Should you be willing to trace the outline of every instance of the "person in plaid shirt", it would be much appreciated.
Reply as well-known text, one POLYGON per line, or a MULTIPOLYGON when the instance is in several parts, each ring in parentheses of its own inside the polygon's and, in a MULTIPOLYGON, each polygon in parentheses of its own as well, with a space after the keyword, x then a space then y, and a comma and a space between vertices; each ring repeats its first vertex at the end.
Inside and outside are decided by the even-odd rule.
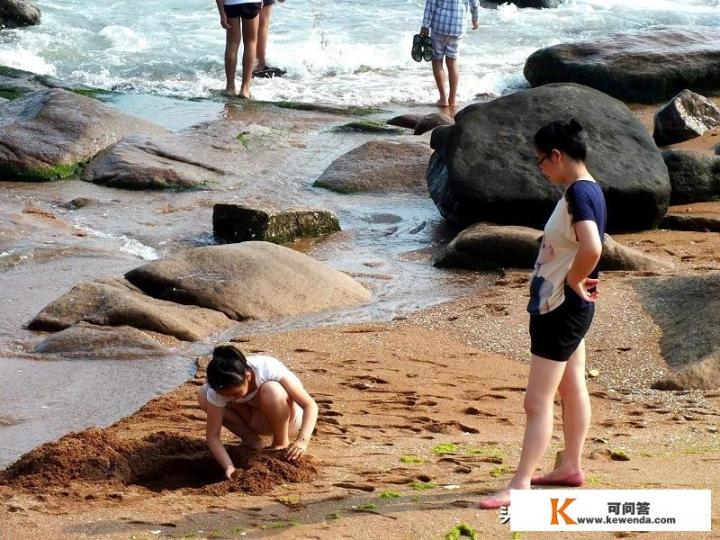
POLYGON ((437 87, 440 95, 437 105, 441 107, 456 107, 456 96, 460 73, 457 61, 460 41, 465 33, 468 13, 470 12, 474 31, 478 29, 478 0, 426 0, 423 22, 420 32, 422 36, 431 35, 433 50, 432 68, 437 87), (447 66, 449 85, 449 94, 446 93, 446 78, 443 60, 447 66))

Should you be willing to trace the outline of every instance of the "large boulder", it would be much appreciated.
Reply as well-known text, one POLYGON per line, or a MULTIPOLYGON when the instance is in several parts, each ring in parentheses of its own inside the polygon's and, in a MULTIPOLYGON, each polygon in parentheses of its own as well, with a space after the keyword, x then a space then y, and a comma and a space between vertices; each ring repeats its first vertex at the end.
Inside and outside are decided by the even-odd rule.
POLYGON ((322 174, 313 185, 344 193, 364 192, 368 193, 401 192, 427 193, 424 178, 428 160, 432 152, 428 145, 419 142, 370 141, 336 159, 322 174))
POLYGON ((168 349, 145 332, 129 326, 110 327, 81 323, 53 334, 46 338, 35 347, 34 352, 42 354, 50 354, 69 359, 136 359, 167 354, 168 349))
POLYGON ((39 24, 41 16, 40 10, 34 5, 26 0, 0 0, 0 26, 9 27, 11 28, 35 25, 39 24))
POLYGON ((563 82, 579 83, 599 90, 627 102, 658 103, 668 100, 685 88, 706 95, 720 95, 720 28, 708 27, 672 27, 614 35, 595 41, 560 44, 536 51, 527 59, 524 70, 525 76, 532 86, 540 86, 548 83, 563 82))
POLYGON ((241 243, 192 249, 176 256, 144 265, 127 273, 125 278, 148 294, 165 300, 196 305, 223 312, 232 319, 271 319, 277 317, 304 314, 335 308, 344 308, 366 303, 370 300, 370 292, 352 278, 294 250, 267 242, 245 242, 241 243))
POLYGON ((213 209, 213 231, 216 238, 229 243, 257 240, 281 244, 291 242, 296 239, 318 237, 340 231, 339 219, 331 212, 322 210, 304 209, 280 209, 264 203, 253 204, 216 204, 213 209))
POLYGON ((670 183, 666 166, 652 139, 635 115, 621 102, 590 88, 571 84, 556 84, 523 91, 488 102, 471 105, 457 113, 455 126, 437 128, 430 143, 435 149, 427 171, 428 188, 442 215, 450 221, 465 224, 481 221, 542 227, 560 197, 560 191, 541 175, 537 167, 532 137, 538 129, 552 120, 577 118, 585 128, 589 149, 588 166, 604 191, 608 208, 608 231, 643 230, 655 227, 666 213, 670 196, 670 183))
POLYGON ((705 97, 688 90, 684 90, 655 113, 654 120, 654 130, 653 137, 659 147, 685 141, 703 135, 706 131, 720 126, 720 109, 712 101, 705 97))
POLYGON ((454 119, 447 115, 440 113, 431 113, 420 118, 414 128, 414 135, 421 135, 436 128, 437 127, 454 124, 454 119))
POLYGON ((673 205, 720 200, 720 156, 709 155, 705 153, 681 150, 663 151, 662 156, 668 169, 672 188, 671 201, 673 205))
MULTIPOLYGON (((435 260, 435 266, 440 267, 490 271, 506 268, 533 268, 539 251, 542 234, 541 230, 518 226, 501 226, 484 223, 477 223, 465 229, 445 247, 445 251, 435 260)), ((631 248, 621 245, 609 236, 605 235, 599 269, 603 271, 659 271, 671 267, 667 263, 657 260, 631 248)))
POLYGON ((52 89, 34 93, 22 98, 0 105, 0 180, 16 180, 45 181, 67 177, 77 172, 82 165, 104 149, 132 133, 165 133, 164 129, 147 122, 122 113, 93 99, 60 89, 52 89))
POLYGON ((110 187, 138 190, 173 189, 177 190, 198 188, 217 181, 225 173, 218 165, 218 160, 210 159, 214 156, 205 146, 197 144, 187 137, 173 136, 162 136, 152 137, 135 135, 127 137, 99 154, 86 166, 83 176, 85 180, 110 187))
POLYGON ((537 9, 558 7, 562 2, 562 0, 486 0, 487 2, 495 4, 501 4, 510 3, 515 5, 520 8, 533 8, 537 9))
POLYGON ((100 326, 129 326, 142 330, 147 330, 172 336, 182 340, 191 341, 202 339, 230 325, 231 321, 220 312, 195 306, 182 305, 157 299, 144 294, 138 289, 122 279, 111 278, 92 282, 84 282, 77 285, 44 308, 27 326, 32 330, 55 331, 63 330, 81 322, 85 322, 100 326))
POLYGON ((662 331, 661 351, 671 371, 668 375, 655 383, 654 388, 668 390, 715 389, 720 388, 720 272, 702 276, 688 276, 639 280, 634 284, 640 293, 643 304, 662 331))

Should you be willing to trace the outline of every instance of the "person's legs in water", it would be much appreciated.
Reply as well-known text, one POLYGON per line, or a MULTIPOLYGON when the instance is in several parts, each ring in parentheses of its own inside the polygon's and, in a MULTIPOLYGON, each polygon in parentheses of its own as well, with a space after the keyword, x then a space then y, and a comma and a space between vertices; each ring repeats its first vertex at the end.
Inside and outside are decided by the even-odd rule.
POLYGON ((433 58, 432 63, 433 74, 440 97, 436 103, 440 107, 448 107, 448 101, 445 89, 445 80, 446 80, 442 58, 438 59, 433 58))
POLYGON ((239 46, 241 41, 240 17, 234 17, 228 18, 229 28, 226 29, 226 43, 224 60, 225 62, 226 86, 225 93, 229 96, 237 96, 235 81, 239 46))
POLYGON ((271 4, 264 4, 259 17, 259 22, 257 44, 257 50, 255 71, 261 71, 267 69, 266 55, 267 49, 267 44, 270 24, 273 5, 271 4))
POLYGON ((449 84, 448 106, 452 108, 457 106, 457 101, 456 96, 459 83, 460 73, 457 58, 452 58, 448 56, 446 58, 446 63, 448 72, 449 84))
POLYGON ((571 479, 582 484, 584 477, 581 466, 581 455, 590 425, 591 417, 591 406, 585 378, 585 344, 584 339, 567 362, 566 368, 558 389, 562 400, 563 424, 565 447, 561 455, 561 461, 558 468, 542 477, 542 483, 571 479))
POLYGON ((508 488, 488 497, 481 499, 480 508, 492 508, 509 505, 511 489, 529 489, 531 485, 531 478, 550 441, 553 427, 553 416, 554 398, 566 368, 566 362, 560 362, 532 355, 531 360, 529 378, 523 404, 526 415, 526 422, 520 461, 515 474, 509 484, 508 488))
POLYGON ((242 83, 239 96, 243 98, 251 98, 250 88, 252 77, 253 68, 255 63, 259 20, 259 16, 256 16, 251 19, 242 19, 243 60, 242 83))

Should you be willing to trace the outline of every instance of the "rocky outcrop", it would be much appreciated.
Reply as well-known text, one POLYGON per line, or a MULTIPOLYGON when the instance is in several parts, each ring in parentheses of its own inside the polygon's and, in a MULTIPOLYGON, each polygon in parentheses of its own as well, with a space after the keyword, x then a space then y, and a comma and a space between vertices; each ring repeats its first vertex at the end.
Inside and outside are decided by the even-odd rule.
POLYGON ((418 115, 405 114, 394 117, 386 122, 389 125, 394 126, 401 127, 414 130, 420 119, 418 115))
POLYGON ((150 297, 124 280, 113 278, 104 280, 80 283, 44 308, 27 326, 33 330, 56 331, 63 330, 83 321, 98 326, 130 326, 137 329, 151 331, 172 336, 182 340, 191 341, 202 339, 228 326, 232 322, 224 315, 216 311, 195 306, 183 305, 150 297))
POLYGON ((666 166, 647 130, 623 103, 595 90, 578 85, 566 84, 545 86, 502 97, 489 102, 472 105, 457 113, 455 126, 437 128, 432 134, 431 145, 436 151, 427 170, 428 188, 442 215, 450 221, 465 225, 481 221, 536 227, 543 227, 561 194, 538 170, 532 138, 537 129, 553 120, 577 118, 584 127, 589 149, 588 166, 603 189, 608 204, 608 231, 643 230, 655 227, 666 213, 670 197, 670 182, 666 166))
POLYGON ((340 231, 339 219, 331 212, 322 210, 304 209, 280 209, 264 203, 252 204, 216 204, 213 209, 213 231, 216 238, 224 242, 232 243, 256 240, 281 244, 291 242, 296 239, 318 237, 340 231))
POLYGON ((680 150, 664 151, 662 155, 668 169, 672 188, 671 201, 673 205, 720 200, 720 157, 709 155, 704 153, 680 150))
POLYGON ((599 40, 555 45, 535 52, 526 60, 524 75, 533 87, 551 83, 578 83, 594 88, 627 102, 651 103, 664 102, 685 89, 707 95, 720 95, 720 29, 711 27, 670 27, 615 35, 599 40))
POLYGON ((36 25, 40 23, 41 13, 39 9, 34 5, 26 0, 0 0, 0 26, 12 28, 36 25))
POLYGON ((709 232, 720 232, 720 203, 711 203, 696 203, 689 206, 676 206, 671 208, 661 224, 661 228, 665 229, 686 231, 709 232))
POLYGON ((146 293, 160 299, 199 306, 222 312, 232 319, 265 319, 316 312, 334 308, 349 307, 369 302, 371 294, 364 287, 348 276, 294 250, 266 242, 243 242, 243 243, 193 249, 172 257, 147 264, 127 273, 126 278, 146 293))
POLYGON ((433 113, 424 116, 419 119, 414 129, 414 135, 421 135, 436 128, 436 127, 454 124, 454 119, 447 115, 439 113, 433 113))
POLYGON ((212 160, 212 152, 204 146, 200 145, 186 137, 176 136, 129 136, 97 155, 85 168, 83 178, 88 181, 110 187, 137 190, 147 190, 170 189, 178 190, 198 188, 217 182, 225 172, 216 165, 223 160, 212 160))
POLYGON ((432 152, 427 144, 416 142, 370 141, 336 159, 323 173, 313 185, 344 193, 352 193, 363 192, 367 193, 400 192, 427 193, 424 176, 428 161, 432 152))
POLYGON ((709 275, 646 279, 637 282, 635 286, 639 291, 644 305, 662 331, 661 351, 671 371, 669 375, 657 381, 652 387, 667 390, 715 389, 720 388, 720 274, 714 273, 709 275))
POLYGON ((91 97, 107 94, 111 93, 110 92, 81 85, 68 83, 47 75, 42 75, 13 68, 5 66, 0 66, 0 96, 9 100, 13 100, 31 93, 56 88, 63 89, 91 97))
MULTIPOLYGON (((500 226, 484 223, 478 223, 467 228, 448 244, 445 250, 435 261, 435 265, 439 267, 462 268, 474 270, 489 271, 507 268, 533 268, 538 254, 542 234, 541 230, 517 226, 500 226)), ((599 269, 603 271, 658 271, 669 268, 669 264, 650 257, 638 251, 619 244, 608 235, 605 235, 599 269)))
POLYGON ((654 119, 654 130, 653 137, 659 146, 664 146, 688 140, 702 135, 707 131, 714 128, 720 127, 720 109, 712 101, 705 97, 688 90, 684 90, 656 112, 654 119))
POLYGON ((35 347, 34 352, 42 354, 49 354, 70 359, 110 359, 115 360, 138 359, 167 354, 168 349, 145 332, 129 326, 109 327, 80 323, 47 337, 35 347))
POLYGON ((131 133, 165 133, 164 129, 106 106, 93 99, 60 89, 53 89, 34 93, 22 98, 0 105, 0 180, 48 181, 63 178, 77 173, 82 165, 98 153, 131 133))

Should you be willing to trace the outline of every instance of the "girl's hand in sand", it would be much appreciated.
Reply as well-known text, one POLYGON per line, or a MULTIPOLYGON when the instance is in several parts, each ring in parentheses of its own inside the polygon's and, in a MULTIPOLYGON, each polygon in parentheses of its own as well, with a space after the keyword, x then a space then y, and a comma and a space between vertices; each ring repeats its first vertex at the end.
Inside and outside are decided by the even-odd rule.
POLYGON ((295 462, 302 456, 306 453, 308 444, 308 442, 302 439, 298 439, 289 446, 286 454, 286 458, 288 461, 295 462))
POLYGON ((231 480, 232 478, 232 476, 235 471, 236 470, 234 466, 231 465, 225 469, 225 475, 227 480, 231 480))

